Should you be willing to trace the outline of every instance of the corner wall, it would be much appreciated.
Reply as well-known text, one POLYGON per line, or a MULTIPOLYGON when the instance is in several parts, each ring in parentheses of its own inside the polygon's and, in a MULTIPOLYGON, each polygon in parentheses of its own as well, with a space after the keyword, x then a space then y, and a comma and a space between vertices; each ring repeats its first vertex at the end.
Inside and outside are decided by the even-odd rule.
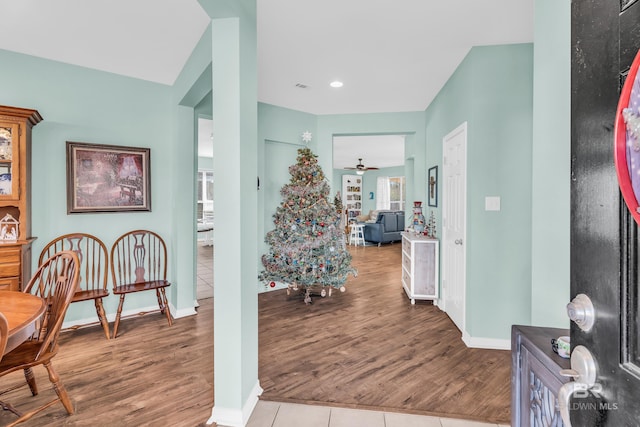
MULTIPOLYGON (((511 324, 528 323, 530 318, 531 271, 531 170, 532 126, 533 46, 529 44, 476 47, 472 49, 426 111, 427 153, 427 165, 442 167, 442 139, 463 122, 468 122, 467 171, 467 238, 466 332, 473 340, 491 340, 508 346, 511 324), (484 200, 486 196, 501 196, 501 210, 497 212, 485 211, 484 200)), ((443 204, 440 200, 436 211, 438 235, 442 235, 441 210, 443 204)), ((444 196, 440 179, 438 193, 444 196)))
POLYGON ((534 142, 532 156, 533 169, 532 206, 532 272, 531 321, 532 325, 568 328, 570 323, 566 314, 565 306, 570 300, 570 159, 571 153, 570 116, 571 112, 570 71, 570 32, 571 8, 569 0, 537 0, 535 6, 534 77, 533 138, 534 142))
MULTIPOLYGON (((0 50, 0 84, 1 102, 7 105, 37 109, 43 117, 43 121, 33 128, 32 165, 32 232, 37 238, 32 247, 32 262, 34 271, 41 250, 46 243, 62 234, 81 231, 96 234, 109 248, 119 235, 131 229, 146 228, 157 231, 170 246, 173 234, 172 226, 175 209, 173 201, 174 137, 180 131, 174 125, 171 87, 164 85, 21 54, 0 50), (66 175, 66 141, 151 148, 151 212, 67 214, 66 175)), ((124 310, 137 312, 146 307, 157 307, 155 293, 140 293, 127 297, 124 310)), ((176 281, 175 264, 169 266, 169 275, 174 285, 169 290, 171 303, 176 304, 178 309, 193 307, 193 296, 182 301, 176 296, 183 284, 176 281)), ((95 319, 95 309, 92 304, 72 304, 65 320, 70 323, 78 319, 95 319)), ((104 300, 105 309, 112 317, 117 309, 118 298, 112 295, 104 300)), ((187 185, 192 185, 192 177, 184 177, 187 185)), ((171 245, 168 249, 171 255, 177 248, 171 245)), ((192 131, 181 136, 191 139, 192 131)))

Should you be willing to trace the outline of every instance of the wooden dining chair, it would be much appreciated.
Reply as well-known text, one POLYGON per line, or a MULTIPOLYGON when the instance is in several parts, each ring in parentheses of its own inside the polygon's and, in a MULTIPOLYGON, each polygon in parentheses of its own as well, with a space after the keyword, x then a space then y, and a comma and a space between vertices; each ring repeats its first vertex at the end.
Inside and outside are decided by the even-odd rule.
POLYGON ((106 245, 98 238, 88 233, 70 233, 58 237, 48 243, 40 253, 39 264, 57 252, 68 250, 74 251, 78 256, 80 263, 80 276, 78 286, 71 303, 93 300, 98 319, 108 340, 110 337, 109 326, 103 304, 103 298, 110 296, 107 283, 109 266, 108 261, 108 251, 106 245))
POLYGON ((119 237, 112 246, 110 254, 110 260, 112 276, 113 294, 120 296, 117 312, 112 335, 114 339, 117 335, 126 294, 146 291, 155 291, 159 307, 159 311, 166 315, 169 325, 173 324, 166 296, 165 288, 171 285, 167 278, 167 252, 164 240, 154 232, 146 230, 132 230, 119 237))
POLYGON ((0 361, 2 358, 7 345, 8 339, 8 323, 7 319, 4 314, 0 312, 0 361))
MULTIPOLYGON (((52 358, 59 352, 58 339, 65 315, 74 295, 79 276, 79 259, 74 251, 62 251, 52 256, 42 263, 27 285, 25 292, 40 296, 47 301, 47 308, 44 315, 38 323, 35 334, 31 339, 24 342, 7 354, 0 361, 0 377, 20 370, 24 371, 24 375, 33 396, 39 394, 32 368, 39 365, 43 365, 47 371, 54 390, 56 394, 56 398, 39 407, 24 414, 10 404, 5 402, 0 403, 3 409, 11 411, 19 417, 11 426, 24 422, 43 410, 51 406, 57 402, 61 402, 69 415, 74 413, 73 405, 59 376, 52 366, 52 358)), ((18 385, 3 391, 0 395, 22 386, 18 385)))

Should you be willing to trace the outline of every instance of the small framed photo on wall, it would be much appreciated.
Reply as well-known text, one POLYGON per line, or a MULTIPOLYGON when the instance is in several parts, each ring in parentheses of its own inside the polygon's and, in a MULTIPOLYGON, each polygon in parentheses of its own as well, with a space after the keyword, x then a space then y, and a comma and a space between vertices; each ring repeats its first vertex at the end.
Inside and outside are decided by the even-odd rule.
POLYGON ((427 191, 428 198, 428 206, 433 207, 437 207, 438 201, 438 176, 437 172, 438 168, 439 167, 436 166, 429 168, 428 173, 427 191))

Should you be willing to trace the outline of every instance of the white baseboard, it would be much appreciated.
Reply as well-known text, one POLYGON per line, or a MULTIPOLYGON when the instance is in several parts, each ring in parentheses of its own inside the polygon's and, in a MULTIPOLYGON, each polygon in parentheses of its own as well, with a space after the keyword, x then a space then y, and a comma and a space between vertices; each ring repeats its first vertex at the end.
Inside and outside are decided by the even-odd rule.
POLYGON ((245 427, 258 401, 258 397, 262 394, 263 390, 260 385, 258 380, 251 391, 249 396, 242 409, 225 408, 218 406, 214 406, 212 409, 212 415, 206 423, 207 425, 211 425, 214 423, 221 427, 245 427))
POLYGON ((276 281, 274 281, 275 285, 276 286, 272 287, 269 285, 270 281, 269 282, 265 281, 259 281, 257 285, 258 293, 262 293, 269 292, 277 290, 284 289, 288 288, 288 284, 282 282, 276 281))
POLYGON ((462 339, 466 346, 472 348, 492 349, 501 350, 511 350, 511 341, 508 339, 500 339, 490 338, 476 337, 472 337, 465 331, 462 336, 462 339))
POLYGON ((180 310, 176 310, 170 303, 170 308, 172 316, 175 319, 191 316, 197 314, 197 310, 196 312, 195 307, 187 307, 180 310))
MULTIPOLYGON (((96 314, 94 316, 86 318, 67 321, 63 323, 62 329, 67 329, 71 328, 75 329, 84 327, 97 325, 99 321, 96 314)), ((189 307, 179 310, 177 310, 170 302, 169 306, 172 317, 174 319, 185 317, 197 314, 197 313, 194 307, 189 307)), ((149 306, 130 310, 123 310, 121 317, 123 318, 145 312, 158 311, 158 305, 149 306)), ((107 314, 107 321, 112 324, 115 320, 116 312, 107 314)))

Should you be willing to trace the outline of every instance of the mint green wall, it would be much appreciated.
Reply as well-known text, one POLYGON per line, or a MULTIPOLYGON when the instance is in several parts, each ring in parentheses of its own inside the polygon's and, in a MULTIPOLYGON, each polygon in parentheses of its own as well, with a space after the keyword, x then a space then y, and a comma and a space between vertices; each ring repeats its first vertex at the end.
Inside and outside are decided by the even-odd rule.
POLYGON ((200 157, 199 155, 198 160, 198 170, 213 170, 213 157, 200 157))
MULTIPOLYGON (((382 176, 397 177, 405 175, 405 166, 397 166, 368 171, 363 175, 362 196, 362 210, 363 214, 368 214, 370 210, 376 210, 377 190, 377 178, 382 176), (374 192, 374 198, 370 200, 370 192, 374 192)), ((333 181, 336 187, 332 194, 339 189, 341 192, 342 175, 353 175, 353 171, 338 169, 333 169, 333 181)), ((405 208, 409 205, 405 204, 405 208)))
MULTIPOLYGON (((467 242, 466 332, 472 337, 509 339, 511 323, 529 323, 531 286, 531 195, 532 93, 533 48, 531 44, 474 47, 466 57, 427 110, 427 164, 442 166, 442 139, 463 122, 468 122, 467 169, 467 242), (483 209, 485 196, 501 196, 501 212, 488 212, 483 209)), ((441 229, 441 200, 436 211, 439 232, 441 229)), ((442 195, 442 180, 438 193, 442 195)))
POLYGON ((195 228, 197 191, 195 184, 196 172, 198 168, 197 147, 197 129, 199 117, 212 118, 212 105, 211 26, 209 25, 188 59, 172 88, 172 96, 176 111, 173 118, 178 130, 174 138, 176 142, 174 147, 176 160, 180 162, 176 169, 180 171, 178 179, 173 180, 174 192, 181 201, 182 208, 174 212, 175 241, 177 250, 174 259, 179 278, 182 282, 191 283, 192 294, 187 294, 185 290, 179 294, 180 298, 195 304, 197 285, 195 274, 197 269, 196 250, 197 232, 195 228), (191 176, 191 183, 186 182, 187 176, 191 176))
POLYGON ((534 75, 533 144, 532 161, 533 165, 532 210, 532 274, 531 323, 540 326, 568 327, 569 323, 565 308, 570 299, 569 279, 570 275, 570 73, 570 0, 537 0, 535 6, 534 75))
MULTIPOLYGON (((261 189, 258 193, 258 209, 260 213, 258 217, 258 229, 259 251, 260 255, 268 251, 268 246, 264 241, 265 234, 273 228, 272 216, 282 201, 279 191, 284 184, 288 183, 291 177, 288 171, 289 166, 295 163, 298 148, 305 147, 301 137, 303 132, 308 131, 312 133, 312 140, 309 146, 315 152, 315 141, 317 137, 317 117, 311 114, 264 103, 258 103, 258 169, 257 174, 261 181, 261 189)), ((260 260, 259 268, 263 267, 260 260)), ((263 290, 262 285, 258 289, 263 290)), ((325 170, 325 174, 329 171, 325 170)))
MULTIPOLYGON (((568 63, 569 1, 536 0, 536 47, 525 45, 481 47, 472 50, 426 112, 389 113, 317 116, 266 104, 257 104, 259 120, 257 130, 251 126, 231 164, 216 164, 216 174, 238 178, 239 192, 253 196, 256 178, 286 165, 264 163, 266 140, 300 143, 300 134, 307 129, 313 134, 311 146, 336 190, 341 186, 331 172, 333 135, 407 134, 406 159, 407 201, 425 199, 427 167, 441 165, 443 136, 466 120, 469 124, 467 327, 472 336, 507 339, 510 323, 566 325, 563 308, 568 298, 569 67, 568 63), (488 195, 502 196, 502 212, 484 212, 484 197, 488 195), (246 158, 255 169, 239 166, 246 158), (254 131, 255 146, 246 142, 254 131), (531 87, 535 75, 535 92, 531 87)), ((208 28, 173 86, 162 85, 0 50, 0 104, 39 109, 44 119, 33 131, 33 234, 39 237, 34 244, 35 255, 53 236, 72 231, 92 231, 110 245, 121 232, 134 228, 150 228, 167 236, 172 262, 170 300, 180 310, 191 311, 194 300, 194 209, 192 185, 197 163, 194 152, 194 124, 198 117, 194 109, 212 89, 212 28, 208 28), (66 215, 65 144, 66 140, 151 147, 152 213, 66 215)), ((256 266, 246 269, 244 263, 215 278, 237 283, 238 270, 242 272, 239 302, 227 310, 240 312, 237 328, 221 330, 216 336, 233 344, 233 357, 242 358, 238 363, 219 361, 219 368, 241 369, 226 381, 241 388, 229 405, 240 405, 257 377, 257 337, 255 299, 256 266)), ((264 212, 281 200, 265 200, 262 190, 246 207, 235 201, 228 219, 216 218, 218 225, 243 223, 238 259, 257 259, 265 233, 264 212)), ((67 315, 70 321, 96 316, 92 304, 74 304, 67 315)), ((128 296, 125 310, 156 305, 153 295, 128 296)), ((111 296, 104 303, 108 313, 114 313, 117 300, 111 296)), ((248 74, 256 73, 254 65, 249 61, 248 74)))
MULTIPOLYGON (((33 130, 32 171, 32 209, 33 235, 38 237, 33 246, 34 269, 38 253, 48 241, 61 234, 77 231, 83 231, 95 234, 109 247, 122 232, 137 228, 148 228, 160 233, 168 243, 171 257, 174 250, 172 243, 172 213, 176 211, 173 199, 174 142, 175 130, 172 118, 175 113, 172 103, 172 87, 0 50, 0 91, 2 104, 37 109, 45 119, 33 130), (74 141, 150 148, 152 212, 79 214, 66 215, 66 170, 65 141, 74 141)), ((155 297, 151 292, 127 296, 124 311, 157 305, 155 297)), ((95 316, 95 309, 91 303, 72 305, 67 315, 67 321, 95 316)), ((177 304, 177 292, 181 285, 176 279, 176 269, 170 266, 169 274, 175 283, 169 291, 171 304, 177 304)), ((107 313, 114 313, 117 306, 117 297, 111 296, 104 301, 107 313)), ((193 296, 188 303, 193 306, 193 296)))

